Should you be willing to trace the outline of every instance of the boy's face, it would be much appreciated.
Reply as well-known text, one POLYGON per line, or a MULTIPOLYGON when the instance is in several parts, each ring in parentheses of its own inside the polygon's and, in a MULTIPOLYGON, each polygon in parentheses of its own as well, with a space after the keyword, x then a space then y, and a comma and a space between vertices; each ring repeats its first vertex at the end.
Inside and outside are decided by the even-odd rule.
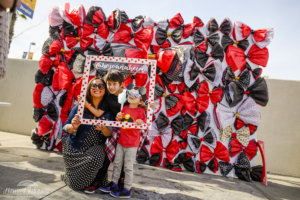
POLYGON ((128 95, 127 99, 130 104, 139 104, 143 101, 141 101, 142 98, 138 91, 139 90, 135 90, 133 89, 128 91, 128 95))
POLYGON ((121 87, 121 86, 119 82, 111 81, 107 81, 107 88, 109 92, 109 93, 114 94, 116 94, 120 91, 121 87))

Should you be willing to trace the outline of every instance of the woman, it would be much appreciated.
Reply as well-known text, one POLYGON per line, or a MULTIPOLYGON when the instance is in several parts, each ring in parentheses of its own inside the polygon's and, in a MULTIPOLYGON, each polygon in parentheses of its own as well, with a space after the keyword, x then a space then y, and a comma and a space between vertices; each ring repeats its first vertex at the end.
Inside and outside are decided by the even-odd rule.
MULTIPOLYGON (((75 190, 81 190, 85 189, 85 192, 90 193, 94 193, 95 189, 101 185, 107 185, 107 170, 100 170, 102 169, 106 153, 105 152, 105 147, 106 137, 111 134, 111 128, 109 128, 99 124, 95 126, 80 124, 79 114, 77 114, 78 106, 77 104, 71 111, 63 129, 67 133, 63 138, 63 148, 62 152, 65 165, 66 172, 64 180, 69 187, 75 190)), ((86 100, 87 102, 84 109, 83 118, 90 119, 99 119, 92 113, 97 113, 98 110, 106 94, 106 85, 103 79, 96 77, 89 82, 87 89, 86 100)), ((113 120, 112 116, 108 113, 104 113, 101 117, 102 120, 113 120)))

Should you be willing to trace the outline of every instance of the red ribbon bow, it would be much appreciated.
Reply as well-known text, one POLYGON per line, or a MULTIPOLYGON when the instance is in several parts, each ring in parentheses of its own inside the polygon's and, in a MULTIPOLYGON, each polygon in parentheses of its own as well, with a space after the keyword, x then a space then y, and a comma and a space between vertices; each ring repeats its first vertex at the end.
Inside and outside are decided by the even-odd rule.
POLYGON ((246 59, 248 59, 255 64, 259 65, 263 67, 266 67, 268 61, 269 55, 268 49, 265 47, 261 49, 256 44, 252 45, 247 55, 245 55, 245 53, 242 49, 232 45, 229 45, 226 52, 226 60, 228 64, 228 65, 232 67, 233 71, 235 71, 239 69, 242 71, 244 70, 246 63, 246 59))
MULTIPOLYGON (((109 30, 106 24, 105 23, 101 23, 98 27, 97 30, 97 34, 102 37, 102 38, 107 39, 107 38, 109 34, 109 30)), ((86 37, 94 33, 95 29, 95 27, 89 24, 84 24, 82 30, 82 37, 86 37)))
POLYGON ((89 37, 78 37, 71 35, 67 35, 65 38, 66 44, 69 49, 73 48, 79 41, 80 43, 80 48, 84 51, 93 43, 93 39, 89 37))
POLYGON ((215 89, 211 91, 209 90, 209 86, 207 82, 205 81, 203 82, 202 82, 199 89, 198 90, 198 95, 199 95, 196 99, 196 103, 198 111, 201 113, 205 111, 208 108, 209 104, 209 98, 211 101, 214 105, 222 100, 223 90, 221 87, 215 89))
POLYGON ((151 51, 153 54, 157 54, 162 47, 162 49, 166 49, 170 47, 171 47, 171 42, 170 44, 169 40, 165 40, 163 44, 159 45, 151 45, 150 47, 151 51))
POLYGON ((196 114, 197 110, 196 108, 202 105, 196 105, 197 103, 193 95, 189 92, 184 92, 182 96, 182 100, 184 104, 184 106, 189 113, 193 116, 196 114))
POLYGON ((217 158, 225 162, 229 162, 230 160, 229 153, 227 149, 221 142, 217 141, 217 145, 213 153, 206 145, 202 145, 200 151, 200 162, 204 163, 205 162, 210 161, 208 160, 214 159, 215 168, 214 169, 214 173, 218 170, 219 166, 218 162, 216 158, 217 158))
POLYGON ((76 50, 67 50, 63 49, 63 47, 60 41, 58 39, 56 40, 50 45, 49 50, 49 54, 52 55, 56 55, 60 53, 64 53, 63 54, 66 59, 66 60, 68 64, 72 56, 75 51, 76 50))
POLYGON ((124 80, 124 84, 123 82, 125 89, 129 84, 133 83, 133 81, 135 82, 135 86, 137 87, 141 87, 145 85, 148 79, 148 75, 144 73, 136 73, 133 75, 131 75, 124 80))
POLYGON ((273 29, 271 28, 265 29, 253 30, 247 25, 242 22, 238 21, 236 21, 234 25, 233 34, 234 39, 238 41, 240 41, 246 39, 251 35, 254 43, 260 47, 261 48, 262 48, 268 45, 273 37, 273 29))
POLYGON ((128 43, 133 37, 135 45, 138 47, 146 51, 148 50, 151 44, 153 37, 153 32, 154 34, 153 27, 147 27, 142 29, 138 31, 133 35, 133 34, 130 27, 123 23, 121 23, 120 27, 116 33, 114 35, 114 42, 124 43, 128 43))
MULTIPOLYGON (((167 158, 170 163, 171 163, 176 154, 179 152, 179 146, 177 140, 173 140, 166 148, 163 147, 161 137, 159 136, 157 136, 152 143, 150 150, 150 155, 157 153, 161 154, 161 158, 162 160, 162 153, 165 152, 167 158)), ((161 161, 161 160, 160 160, 157 165, 158 166, 160 165, 161 161)))
POLYGON ((49 118, 45 115, 46 116, 43 116, 39 122, 38 127, 38 135, 41 136, 42 136, 50 131, 51 131, 53 124, 49 118))
POLYGON ((172 84, 172 83, 167 86, 170 92, 173 93, 177 90, 175 89, 178 89, 178 92, 181 93, 185 88, 185 84, 186 83, 182 82, 179 84, 172 84))
POLYGON ((176 28, 180 26, 184 23, 184 21, 180 13, 178 13, 173 17, 171 18, 169 24, 169 28, 176 28))
POLYGON ((39 62, 39 67, 42 73, 45 74, 51 69, 53 65, 53 61, 49 58, 50 57, 46 55, 42 55, 39 62))
POLYGON ((204 24, 201 19, 195 16, 193 20, 193 23, 188 24, 184 25, 183 31, 183 35, 182 33, 184 39, 185 39, 191 35, 194 31, 196 27, 203 27, 204 25, 204 24))
POLYGON ((168 50, 162 51, 157 54, 157 65, 163 73, 165 73, 169 71, 169 67, 170 68, 175 57, 177 52, 176 51, 175 49, 171 49, 173 50, 168 50))
POLYGON ((126 48, 125 51, 125 57, 128 58, 138 58, 147 59, 148 57, 148 55, 146 51, 145 50, 141 50, 132 48, 126 48))
POLYGON ((255 140, 251 140, 248 145, 249 146, 245 147, 240 143, 236 137, 234 137, 230 142, 230 147, 231 145, 230 152, 231 156, 233 157, 242 151, 244 151, 247 156, 250 159, 248 160, 252 160, 253 156, 254 158, 256 154, 258 149, 256 144, 255 140))
POLYGON ((69 89, 67 91, 67 96, 65 100, 64 105, 62 107, 60 115, 60 118, 63 124, 67 121, 69 114, 70 111, 72 107, 73 103, 73 98, 72 91, 73 90, 69 89))
POLYGON ((76 8, 74 8, 70 13, 70 3, 66 3, 65 6, 65 13, 66 15, 73 25, 75 25, 79 27, 83 27, 82 26, 85 20, 86 14, 85 10, 83 6, 84 5, 79 6, 76 8))
POLYGON ((72 82, 75 77, 74 77, 73 73, 64 62, 61 62, 58 66, 54 73, 53 77, 52 86, 54 91, 58 91, 64 89, 68 89, 72 87, 72 82))
POLYGON ((235 122, 235 127, 237 130, 245 126, 247 126, 249 128, 250 132, 250 134, 253 134, 256 130, 257 128, 258 127, 252 124, 245 124, 244 121, 240 120, 242 119, 237 118, 235 122))

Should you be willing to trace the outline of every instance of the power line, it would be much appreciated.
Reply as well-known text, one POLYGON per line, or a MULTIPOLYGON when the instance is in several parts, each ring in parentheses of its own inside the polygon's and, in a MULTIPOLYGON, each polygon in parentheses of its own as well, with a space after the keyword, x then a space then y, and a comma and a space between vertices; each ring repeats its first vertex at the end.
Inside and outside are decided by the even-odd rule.
POLYGON ((47 17, 47 16, 42 20, 41 21, 41 22, 36 25, 29 27, 26 29, 20 32, 20 33, 13 37, 13 39, 17 38, 17 37, 26 32, 32 29, 37 27, 42 24, 47 17))

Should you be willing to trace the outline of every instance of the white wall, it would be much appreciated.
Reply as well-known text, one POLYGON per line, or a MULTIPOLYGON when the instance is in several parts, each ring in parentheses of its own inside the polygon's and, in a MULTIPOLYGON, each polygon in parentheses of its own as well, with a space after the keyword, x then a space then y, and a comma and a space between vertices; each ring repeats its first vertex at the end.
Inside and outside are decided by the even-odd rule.
POLYGON ((300 105, 299 101, 300 97, 300 81, 290 81, 269 79, 267 81, 270 99, 268 105, 261 109, 261 124, 258 128, 258 139, 264 140, 266 148, 267 170, 275 173, 293 176, 300 177, 300 155, 299 157, 300 149, 300 105))
POLYGON ((38 65, 38 61, 27 60, 17 59, 8 59, 8 64, 5 78, 0 80, 0 102, 7 102, 11 103, 11 106, 4 106, 0 104, 0 130, 4 131, 30 135, 32 129, 36 127, 36 124, 32 118, 33 114, 33 91, 36 84, 35 83, 34 78, 35 72, 39 69, 38 65))
MULTIPOLYGON (((269 89, 270 99, 268 104, 265 108, 261 107, 261 124, 258 128, 258 139, 265 141, 267 164, 267 170, 274 173, 292 176, 300 177, 300 115, 300 106, 299 102, 300 96, 300 81, 289 81, 268 79, 267 82, 269 89)), ((10 107, 0 106, 0 130, 4 131, 30 135, 32 129, 36 127, 36 123, 32 119, 33 108, 32 95, 35 86, 34 77, 35 73, 38 69, 38 61, 14 59, 9 59, 6 77, 0 81, 0 102, 8 102, 12 104, 10 107)))

